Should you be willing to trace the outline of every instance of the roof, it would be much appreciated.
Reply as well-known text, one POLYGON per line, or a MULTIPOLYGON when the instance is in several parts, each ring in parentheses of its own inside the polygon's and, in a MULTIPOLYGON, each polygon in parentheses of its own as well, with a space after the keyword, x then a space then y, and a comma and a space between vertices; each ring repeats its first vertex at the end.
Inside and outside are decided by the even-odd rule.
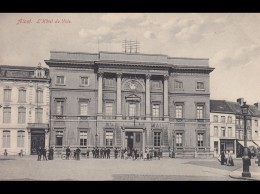
POLYGON ((234 115, 234 112, 227 104, 225 100, 210 100, 210 112, 214 112, 227 113, 233 113, 234 115))
POLYGON ((49 61, 62 61, 85 62, 91 62, 108 61, 116 63, 117 62, 139 63, 143 63, 150 64, 155 63, 159 65, 172 66, 200 67, 205 68, 209 68, 209 59, 205 58, 190 58, 170 57, 166 55, 158 54, 154 54, 132 53, 127 53, 111 52, 107 52, 101 51, 97 53, 72 52, 58 51, 51 51, 50 54, 50 60, 46 60, 49 61))
MULTIPOLYGON (((227 113, 238 114, 242 114, 241 110, 240 105, 238 102, 234 102, 223 100, 210 100, 210 112, 227 113)), ((256 106, 252 105, 249 105, 249 115, 253 116, 260 117, 260 110, 258 110, 256 106)))

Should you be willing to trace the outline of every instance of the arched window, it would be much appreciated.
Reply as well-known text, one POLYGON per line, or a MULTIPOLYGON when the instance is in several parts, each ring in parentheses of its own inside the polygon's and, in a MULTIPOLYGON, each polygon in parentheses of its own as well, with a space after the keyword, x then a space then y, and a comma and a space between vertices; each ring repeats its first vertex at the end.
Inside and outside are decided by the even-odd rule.
POLYGON ((20 130, 19 132, 18 130, 17 137, 17 147, 24 147, 25 133, 25 131, 20 130))
POLYGON ((10 131, 6 130, 4 130, 3 133, 3 148, 10 148, 10 131))

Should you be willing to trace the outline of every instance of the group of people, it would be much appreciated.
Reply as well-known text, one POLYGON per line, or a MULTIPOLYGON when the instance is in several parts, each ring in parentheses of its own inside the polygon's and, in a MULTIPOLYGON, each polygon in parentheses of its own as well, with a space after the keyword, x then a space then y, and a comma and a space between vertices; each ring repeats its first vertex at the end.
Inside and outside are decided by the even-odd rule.
MULTIPOLYGON (((94 158, 105 158, 110 159, 110 152, 111 152, 110 148, 102 147, 99 149, 98 147, 94 147, 92 150, 93 159, 94 158)), ((88 149, 87 152, 88 154, 88 149)))
POLYGON ((234 162, 232 156, 231 155, 231 151, 230 153, 229 149, 226 157, 224 151, 221 152, 221 162, 220 160, 221 164, 221 165, 225 165, 225 162, 227 166, 234 166, 234 162))
POLYGON ((41 159, 44 160, 48 161, 49 160, 53 160, 53 158, 54 152, 53 147, 50 147, 49 151, 48 149, 48 159, 47 156, 47 149, 44 147, 39 146, 36 150, 38 157, 38 161, 41 161, 41 159))
MULTIPOLYGON (((74 159, 79 160, 80 160, 80 155, 81 151, 79 147, 78 146, 76 150, 74 150, 73 155, 74 159)), ((72 153, 69 146, 66 148, 66 160, 70 160, 69 159, 72 153)))

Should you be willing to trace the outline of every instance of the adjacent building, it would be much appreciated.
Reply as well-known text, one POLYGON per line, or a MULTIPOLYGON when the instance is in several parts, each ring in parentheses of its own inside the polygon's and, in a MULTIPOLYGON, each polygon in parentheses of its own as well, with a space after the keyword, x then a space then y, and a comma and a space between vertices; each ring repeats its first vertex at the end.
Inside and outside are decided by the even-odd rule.
POLYGON ((49 77, 48 68, 43 68, 39 65, 38 67, 14 66, 9 66, 1 65, 0 68, 0 153, 3 153, 5 149, 9 155, 17 155, 22 149, 24 154, 35 154, 37 146, 48 146, 49 144, 49 77))
POLYGON ((213 68, 209 67, 208 59, 184 58, 170 57, 166 55, 152 54, 114 53, 110 52, 88 53, 51 51, 50 59, 44 61, 49 66, 51 82, 50 90, 51 96, 51 114, 50 127, 51 131, 50 144, 59 150, 67 146, 75 147, 79 146, 83 149, 87 147, 94 147, 127 148, 130 152, 134 147, 140 152, 148 148, 161 149, 167 156, 169 151, 173 151, 175 157, 195 156, 202 157, 209 157, 213 155, 210 149, 210 87, 209 78, 213 68))
MULTIPOLYGON (((239 157, 243 156, 244 142, 244 119, 241 110, 244 100, 243 98, 238 98, 237 102, 233 102, 222 100, 211 100, 210 103, 211 125, 210 135, 211 139, 211 148, 214 149, 214 155, 218 156, 223 150, 226 154, 229 150, 233 155, 235 157, 239 157)), ((247 134, 247 145, 251 150, 253 154, 255 152, 256 148, 260 146, 260 140, 259 136, 260 130, 259 124, 260 116, 259 102, 254 105, 249 105, 249 110, 248 115, 246 120, 247 134)))

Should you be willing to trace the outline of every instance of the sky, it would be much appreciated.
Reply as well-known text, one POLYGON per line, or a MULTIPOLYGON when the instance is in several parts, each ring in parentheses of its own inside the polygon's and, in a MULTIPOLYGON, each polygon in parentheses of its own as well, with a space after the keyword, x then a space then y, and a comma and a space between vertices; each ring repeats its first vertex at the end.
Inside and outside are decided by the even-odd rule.
POLYGON ((138 40, 140 43, 140 53, 156 54, 164 54, 174 57, 182 57, 209 58, 209 66, 216 69, 210 75, 210 99, 236 101, 237 98, 243 97, 248 104, 253 104, 260 101, 260 13, 80 13, 0 13, 0 65, 14 65, 37 66, 40 61, 43 67, 47 65, 43 61, 50 58, 50 51, 90 52, 95 54, 99 51, 123 52, 122 40, 138 40), (46 23, 47 20, 51 22, 46 23))

